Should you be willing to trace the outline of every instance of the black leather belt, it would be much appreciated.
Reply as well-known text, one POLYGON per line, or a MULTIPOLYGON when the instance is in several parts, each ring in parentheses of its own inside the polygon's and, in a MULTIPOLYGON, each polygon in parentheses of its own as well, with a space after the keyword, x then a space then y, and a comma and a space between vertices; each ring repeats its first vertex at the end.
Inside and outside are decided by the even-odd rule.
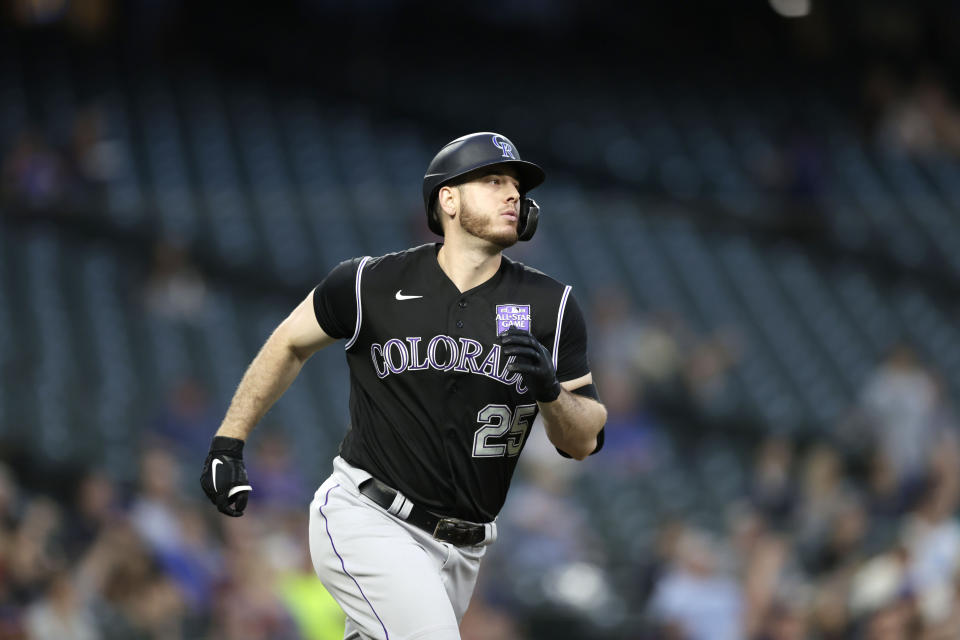
MULTIPOLYGON (((457 546, 470 546, 480 544, 485 540, 486 532, 484 525, 465 521, 455 518, 438 516, 413 503, 405 520, 431 534, 435 539, 453 544, 457 546)), ((362 494, 384 509, 389 511, 398 494, 396 490, 375 478, 371 477, 360 484, 358 488, 362 494)))

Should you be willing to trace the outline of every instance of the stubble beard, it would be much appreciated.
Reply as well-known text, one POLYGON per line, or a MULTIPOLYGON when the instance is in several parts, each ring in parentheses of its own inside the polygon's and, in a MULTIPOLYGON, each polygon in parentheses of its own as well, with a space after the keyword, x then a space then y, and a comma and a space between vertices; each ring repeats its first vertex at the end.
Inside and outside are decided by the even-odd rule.
POLYGON ((510 247, 516 244, 518 240, 518 234, 515 227, 501 231, 494 231, 492 222, 489 218, 477 213, 463 202, 460 214, 460 224, 464 231, 473 236, 487 241, 502 250, 510 247))

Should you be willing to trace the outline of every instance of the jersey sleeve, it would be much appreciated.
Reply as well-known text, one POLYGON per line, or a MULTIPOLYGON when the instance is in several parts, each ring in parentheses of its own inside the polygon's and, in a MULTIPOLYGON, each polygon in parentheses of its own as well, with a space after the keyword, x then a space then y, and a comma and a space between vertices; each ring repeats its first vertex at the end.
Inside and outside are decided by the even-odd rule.
POLYGON ((587 356, 587 338, 586 327, 582 312, 572 293, 568 296, 558 330, 556 362, 557 377, 560 382, 572 380, 583 376, 590 372, 587 356))
MULTIPOLYGON (((587 356, 587 337, 586 326, 581 309, 572 294, 568 296, 559 328, 557 362, 557 378, 561 382, 577 379, 590 372, 587 356)), ((600 451, 604 443, 605 430, 603 427, 597 435, 597 444, 591 455, 600 451)), ((591 392, 584 395, 598 399, 595 388, 590 384, 591 392)), ((557 452, 563 457, 570 458, 571 456, 557 447, 557 452)))
POLYGON ((334 338, 349 338, 353 335, 357 319, 356 284, 356 275, 362 258, 356 258, 342 262, 331 270, 313 291, 313 306, 318 323, 326 334, 334 338))

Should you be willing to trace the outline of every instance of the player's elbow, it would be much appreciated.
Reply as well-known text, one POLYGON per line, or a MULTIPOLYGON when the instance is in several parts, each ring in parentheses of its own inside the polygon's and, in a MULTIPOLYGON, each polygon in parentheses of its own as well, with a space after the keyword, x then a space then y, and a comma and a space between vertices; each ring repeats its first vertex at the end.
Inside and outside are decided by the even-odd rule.
POLYGON ((606 422, 607 412, 603 405, 597 403, 597 412, 593 423, 592 436, 582 438, 572 447, 573 451, 567 451, 570 456, 577 460, 583 460, 597 451, 600 444, 600 433, 606 422))
POLYGON ((286 323, 281 323, 272 333, 264 346, 264 350, 274 354, 274 357, 287 361, 301 365, 310 357, 310 353, 298 347, 290 328, 286 323))
POLYGON ((582 437, 572 442, 567 442, 565 447, 560 448, 573 459, 581 461, 588 457, 597 450, 598 440, 596 436, 582 437))
POLYGON ((296 327, 286 321, 277 327, 271 337, 271 341, 275 344, 276 348, 280 349, 286 356, 302 366, 317 350, 314 344, 310 343, 305 343, 297 332, 296 327))
POLYGON ((593 438, 591 442, 586 442, 582 447, 570 448, 573 450, 564 450, 574 459, 580 461, 585 460, 596 448, 596 438, 593 438))

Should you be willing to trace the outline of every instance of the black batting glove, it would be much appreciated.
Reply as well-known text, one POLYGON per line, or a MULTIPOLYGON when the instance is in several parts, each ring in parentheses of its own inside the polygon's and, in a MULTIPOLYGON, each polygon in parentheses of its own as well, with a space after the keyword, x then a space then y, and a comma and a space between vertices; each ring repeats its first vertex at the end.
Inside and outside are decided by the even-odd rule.
POLYGON ((210 450, 203 465, 201 476, 201 487, 210 500, 215 504, 220 512, 232 517, 241 517, 248 501, 249 492, 253 489, 249 484, 242 456, 244 441, 236 438, 217 436, 213 438, 210 450))
POLYGON ((511 326, 507 331, 499 335, 502 353, 516 358, 507 364, 507 371, 521 373, 526 385, 533 393, 537 402, 552 402, 560 395, 562 387, 558 381, 550 353, 531 333, 511 326))

